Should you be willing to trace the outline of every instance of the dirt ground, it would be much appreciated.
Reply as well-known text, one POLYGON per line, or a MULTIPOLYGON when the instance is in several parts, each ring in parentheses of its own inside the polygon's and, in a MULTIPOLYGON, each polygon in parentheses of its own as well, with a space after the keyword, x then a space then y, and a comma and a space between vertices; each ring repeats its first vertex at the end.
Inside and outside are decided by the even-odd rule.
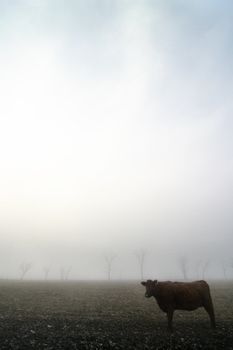
POLYGON ((217 328, 214 332, 210 329, 208 316, 203 309, 191 312, 175 312, 174 321, 174 331, 172 335, 166 331, 167 323, 166 316, 159 309, 153 297, 147 300, 144 296, 144 288, 137 282, 62 282, 32 282, 0 281, 0 349, 57 349, 178 349, 233 349, 233 282, 217 283, 210 283, 213 300, 215 308, 217 328))

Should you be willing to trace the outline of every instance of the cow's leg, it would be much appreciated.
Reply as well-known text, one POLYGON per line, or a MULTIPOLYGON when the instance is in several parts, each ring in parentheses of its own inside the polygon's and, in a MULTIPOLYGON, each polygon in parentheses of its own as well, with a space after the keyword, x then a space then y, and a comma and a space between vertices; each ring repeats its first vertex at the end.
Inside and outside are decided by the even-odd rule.
POLYGON ((204 307, 208 314, 210 318, 211 327, 214 329, 215 327, 216 329, 215 316, 212 302, 210 299, 208 302, 204 304, 204 307))
POLYGON ((167 312, 168 326, 168 330, 171 331, 173 330, 172 323, 173 315, 174 311, 173 309, 169 309, 167 312))

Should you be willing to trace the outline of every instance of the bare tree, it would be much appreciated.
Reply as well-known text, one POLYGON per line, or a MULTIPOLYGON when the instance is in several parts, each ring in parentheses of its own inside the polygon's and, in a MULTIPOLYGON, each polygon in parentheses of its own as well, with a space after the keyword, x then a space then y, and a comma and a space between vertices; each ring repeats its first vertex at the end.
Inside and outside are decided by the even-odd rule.
POLYGON ((23 280, 28 271, 32 268, 32 263, 30 262, 22 262, 19 267, 19 268, 21 272, 20 279, 23 280))
POLYGON ((233 260, 231 260, 230 265, 230 266, 233 270, 233 260))
POLYGON ((116 254, 112 253, 107 253, 109 254, 105 254, 104 257, 106 265, 107 273, 107 280, 110 281, 111 279, 112 270, 112 266, 113 262, 116 257, 116 254))
POLYGON ((70 266, 66 269, 65 276, 65 280, 68 280, 69 278, 70 273, 72 269, 72 266, 70 266))
POLYGON ((186 280, 188 279, 188 266, 187 268, 188 261, 186 257, 184 256, 180 258, 178 262, 178 265, 180 269, 183 276, 183 279, 186 280))
POLYGON ((224 279, 227 280, 227 267, 225 261, 222 261, 221 264, 222 269, 223 273, 224 279))
POLYGON ((49 273, 51 268, 50 266, 45 266, 43 267, 44 277, 45 282, 48 278, 49 273))
POLYGON ((200 270, 202 263, 201 259, 200 261, 199 259, 196 264, 196 278, 199 279, 200 274, 200 270))
POLYGON ((62 280, 63 282, 64 278, 64 274, 65 275, 64 271, 64 267, 60 267, 60 280, 62 280))
POLYGON ((60 279, 63 281, 67 281, 69 277, 70 272, 72 268, 71 266, 67 267, 61 267, 60 270, 60 279))
POLYGON ((209 267, 210 262, 209 261, 208 259, 207 261, 205 261, 202 265, 202 279, 205 279, 206 275, 206 272, 209 267))
POLYGON ((144 278, 144 267, 146 255, 147 254, 145 250, 141 249, 141 250, 135 252, 135 255, 139 265, 140 271, 140 277, 142 281, 144 278))

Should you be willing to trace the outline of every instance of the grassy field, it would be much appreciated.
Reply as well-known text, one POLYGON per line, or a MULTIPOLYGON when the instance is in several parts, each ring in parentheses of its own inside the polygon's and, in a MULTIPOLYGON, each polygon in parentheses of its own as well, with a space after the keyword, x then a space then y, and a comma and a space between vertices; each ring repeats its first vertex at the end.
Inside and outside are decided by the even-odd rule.
POLYGON ((174 334, 169 334, 166 329, 167 325, 166 315, 161 312, 153 298, 148 299, 144 298, 144 288, 137 282, 70 282, 64 283, 60 282, 34 282, 0 281, 0 349, 92 349, 233 349, 233 283, 229 282, 222 283, 220 282, 210 283, 216 315, 217 327, 215 331, 210 330, 208 315, 201 309, 191 312, 175 312, 174 321, 174 334))

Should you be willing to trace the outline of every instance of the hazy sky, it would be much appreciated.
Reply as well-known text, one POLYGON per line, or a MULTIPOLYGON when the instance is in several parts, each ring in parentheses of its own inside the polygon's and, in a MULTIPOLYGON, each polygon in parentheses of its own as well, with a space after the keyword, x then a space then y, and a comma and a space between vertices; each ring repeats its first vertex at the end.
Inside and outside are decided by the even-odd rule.
POLYGON ((212 0, 154 0, 2 0, 0 4, 0 253, 1 275, 17 276, 19 262, 33 261, 35 274, 39 276, 42 264, 52 264, 57 271, 61 265, 73 265, 73 277, 104 277, 101 256, 110 251, 117 253, 115 277, 133 276, 135 262, 134 251, 142 248, 148 250, 147 267, 148 276, 161 273, 174 274, 177 256, 190 256, 191 261, 210 260, 215 267, 223 261, 227 264, 233 259, 233 101, 233 2, 229 0, 218 1, 212 0))

